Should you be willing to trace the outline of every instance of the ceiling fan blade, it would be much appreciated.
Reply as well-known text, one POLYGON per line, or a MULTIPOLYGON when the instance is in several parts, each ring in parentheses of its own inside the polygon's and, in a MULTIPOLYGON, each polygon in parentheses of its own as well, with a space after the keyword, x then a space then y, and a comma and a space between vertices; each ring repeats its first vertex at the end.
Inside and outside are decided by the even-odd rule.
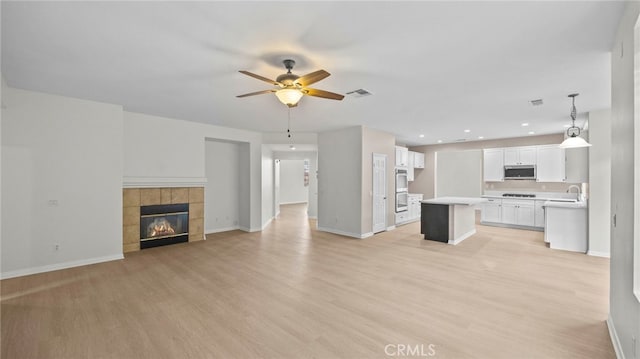
POLYGON ((317 89, 309 88, 304 88, 303 91, 306 95, 323 98, 337 100, 342 100, 344 97, 344 95, 339 94, 326 91, 317 89))
POLYGON ((314 72, 313 72, 300 77, 295 82, 299 84, 304 87, 317 82, 329 76, 331 74, 324 70, 319 70, 314 72))
POLYGON ((241 95, 236 96, 236 97, 241 98, 245 97, 258 95, 262 94, 271 93, 275 92, 277 90, 272 89, 270 90, 266 90, 249 93, 241 95))
POLYGON ((239 71, 239 72, 251 77, 255 78, 274 85, 281 86, 283 85, 280 83, 262 76, 246 71, 242 70, 239 71))

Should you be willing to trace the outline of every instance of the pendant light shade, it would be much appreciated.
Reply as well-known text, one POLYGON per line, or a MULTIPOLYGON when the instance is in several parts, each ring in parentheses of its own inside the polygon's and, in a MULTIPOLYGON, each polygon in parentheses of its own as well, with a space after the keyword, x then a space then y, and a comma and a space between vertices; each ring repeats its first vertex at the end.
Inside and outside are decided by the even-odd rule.
POLYGON ((561 148, 572 148, 589 147, 593 145, 589 143, 581 137, 577 136, 573 136, 575 137, 569 137, 564 140, 559 146, 561 148))
POLYGON ((281 89, 275 92, 275 94, 280 101, 281 102, 289 107, 295 107, 304 94, 297 89, 285 88, 286 89, 281 89))
POLYGON ((567 138, 558 146, 561 148, 575 148, 586 147, 593 146, 586 141, 586 140, 579 136, 581 131, 579 127, 575 126, 575 122, 577 111, 575 105, 575 97, 579 95, 578 93, 567 95, 572 98, 572 107, 570 116, 572 120, 572 126, 567 129, 567 138))

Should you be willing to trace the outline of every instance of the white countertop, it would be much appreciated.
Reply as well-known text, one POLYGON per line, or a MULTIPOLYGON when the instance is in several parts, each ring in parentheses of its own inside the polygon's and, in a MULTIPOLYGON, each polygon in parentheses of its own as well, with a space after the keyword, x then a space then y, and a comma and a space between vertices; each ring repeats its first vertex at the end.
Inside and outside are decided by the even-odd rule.
POLYGON ((551 201, 547 201, 542 205, 545 207, 567 208, 574 208, 578 209, 583 208, 587 208, 587 201, 571 202, 552 200, 551 201))
POLYGON ((421 201, 421 203, 434 204, 457 205, 465 205, 469 206, 478 204, 488 201, 484 198, 474 197, 441 197, 437 198, 431 199, 421 201))

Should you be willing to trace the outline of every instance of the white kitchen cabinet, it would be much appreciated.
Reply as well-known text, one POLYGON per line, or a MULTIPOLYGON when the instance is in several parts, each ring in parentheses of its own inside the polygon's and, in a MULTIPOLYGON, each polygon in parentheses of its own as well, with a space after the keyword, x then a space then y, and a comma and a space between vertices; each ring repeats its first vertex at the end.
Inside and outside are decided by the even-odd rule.
POLYGON ((535 207, 534 220, 534 227, 536 227, 543 228, 545 224, 545 216, 544 209, 543 205, 546 200, 535 200, 534 207, 535 207))
POLYGON ((532 200, 502 200, 502 223, 533 227, 535 222, 534 204, 532 200))
POLYGON ((486 200, 488 201, 482 204, 481 218, 481 222, 487 222, 500 223, 502 220, 501 207, 502 203, 502 199, 496 198, 490 198, 486 200))
POLYGON ((500 148, 494 149, 485 149, 483 152, 483 175, 484 181, 489 182, 499 182, 504 181, 504 149, 500 148))
POLYGON ((566 182, 566 169, 565 165, 566 161, 565 156, 565 150, 557 145, 537 146, 537 182, 566 182))
POLYGON ((404 224, 420 220, 421 216, 421 202, 423 198, 423 194, 413 194, 409 193, 407 197, 408 205, 407 211, 396 213, 396 224, 404 224))
POLYGON ((413 152, 414 160, 413 164, 415 165, 412 167, 419 169, 424 169, 425 167, 425 157, 424 153, 417 152, 413 152))
POLYGON ((531 146, 529 147, 513 147, 504 149, 504 165, 536 165, 537 159, 536 147, 531 146))
POLYGON ((408 151, 407 171, 407 180, 410 181, 414 181, 415 176, 414 167, 414 152, 410 151, 408 151))
POLYGON ((408 150, 406 147, 396 146, 396 161, 395 166, 398 167, 407 167, 408 165, 408 150))

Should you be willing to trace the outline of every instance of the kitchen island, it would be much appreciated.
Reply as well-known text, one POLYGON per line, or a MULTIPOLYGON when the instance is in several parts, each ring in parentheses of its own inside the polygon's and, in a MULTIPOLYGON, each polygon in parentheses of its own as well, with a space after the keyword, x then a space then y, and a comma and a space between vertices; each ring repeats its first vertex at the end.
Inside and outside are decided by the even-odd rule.
POLYGON ((488 200, 483 198, 463 197, 440 197, 421 201, 421 232, 426 240, 432 240, 455 245, 476 233, 475 220, 475 206, 488 200))

